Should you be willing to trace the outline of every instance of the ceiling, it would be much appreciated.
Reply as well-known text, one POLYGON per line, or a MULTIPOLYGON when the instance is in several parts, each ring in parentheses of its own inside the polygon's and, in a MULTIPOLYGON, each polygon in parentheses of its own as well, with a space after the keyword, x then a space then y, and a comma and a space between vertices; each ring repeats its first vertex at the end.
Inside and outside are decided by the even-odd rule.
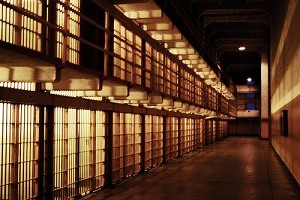
MULTIPOLYGON (((272 0, 155 0, 190 42, 212 66, 220 65, 223 71, 224 77, 230 76, 234 85, 246 84, 246 77, 251 76, 255 82, 260 85, 260 77, 261 49, 269 47, 269 35, 271 8, 272 0), (242 45, 246 47, 246 51, 239 51, 238 47, 242 45)), ((223 81, 231 82, 230 78, 223 81)))

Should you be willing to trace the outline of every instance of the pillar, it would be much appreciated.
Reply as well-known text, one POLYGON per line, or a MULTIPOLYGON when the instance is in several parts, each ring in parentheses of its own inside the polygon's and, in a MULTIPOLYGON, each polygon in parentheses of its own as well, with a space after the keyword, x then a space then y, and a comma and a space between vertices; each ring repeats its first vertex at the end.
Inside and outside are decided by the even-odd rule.
POLYGON ((268 53, 266 48, 264 48, 261 52, 261 138, 264 139, 268 139, 269 137, 269 70, 268 57, 268 53))

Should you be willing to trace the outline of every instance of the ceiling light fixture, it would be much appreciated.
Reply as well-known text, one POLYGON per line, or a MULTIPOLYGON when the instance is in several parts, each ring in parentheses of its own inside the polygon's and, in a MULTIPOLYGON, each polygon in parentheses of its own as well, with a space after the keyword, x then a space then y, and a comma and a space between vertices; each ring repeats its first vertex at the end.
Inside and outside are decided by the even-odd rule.
POLYGON ((250 78, 249 76, 247 79, 247 82, 251 82, 252 80, 251 76, 250 78))
POLYGON ((240 51, 242 51, 246 50, 246 47, 245 46, 241 46, 237 49, 240 51))

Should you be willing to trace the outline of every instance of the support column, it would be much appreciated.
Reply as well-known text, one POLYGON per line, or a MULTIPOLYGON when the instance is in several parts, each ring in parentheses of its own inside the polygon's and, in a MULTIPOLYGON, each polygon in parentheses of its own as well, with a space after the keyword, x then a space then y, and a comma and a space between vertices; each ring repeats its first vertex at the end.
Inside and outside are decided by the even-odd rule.
POLYGON ((39 137, 38 148, 39 146, 38 155, 38 195, 38 199, 43 199, 44 193, 44 166, 45 146, 44 142, 45 140, 45 124, 44 124, 46 120, 45 119, 45 108, 44 106, 40 106, 39 109, 39 137))
POLYGON ((181 124, 181 118, 179 117, 177 118, 178 122, 178 157, 182 156, 181 155, 181 127, 182 129, 181 124))
POLYGON ((268 52, 266 48, 264 48, 261 52, 261 135, 260 135, 262 139, 268 139, 269 137, 269 83, 268 85, 269 79, 269 69, 268 56, 268 52))
POLYGON ((106 112, 105 123, 105 146, 105 184, 103 185, 110 187, 112 184, 112 167, 113 141, 113 112, 109 111, 106 112))
POLYGON ((165 116, 163 116, 163 162, 161 163, 165 163, 167 162, 166 151, 167 151, 166 148, 166 131, 167 121, 167 117, 165 116))
POLYGON ((146 130, 145 126, 146 128, 145 122, 146 124, 145 115, 144 113, 142 116, 142 129, 141 134, 142 132, 141 137, 141 172, 144 172, 145 170, 145 134, 146 130))
POLYGON ((47 154, 46 157, 47 157, 45 169, 46 169, 45 183, 46 188, 46 192, 45 196, 49 199, 53 199, 53 191, 54 187, 53 184, 53 180, 54 172, 53 174, 54 162, 53 164, 54 158, 54 132, 54 108, 53 106, 49 106, 47 107, 46 120, 47 121, 46 128, 46 150, 47 154))

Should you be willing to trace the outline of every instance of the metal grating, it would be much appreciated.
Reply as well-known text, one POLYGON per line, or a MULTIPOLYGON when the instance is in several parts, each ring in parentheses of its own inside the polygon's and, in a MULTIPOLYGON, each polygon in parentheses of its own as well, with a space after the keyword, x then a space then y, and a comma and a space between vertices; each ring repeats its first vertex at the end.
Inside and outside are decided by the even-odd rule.
POLYGON ((153 116, 152 120, 152 166, 155 166, 162 163, 163 159, 163 125, 163 117, 161 116, 153 116))
POLYGON ((0 161, 0 170, 1 174, 0 181, 0 199, 36 199, 38 192, 38 165, 39 143, 38 133, 39 131, 38 127, 39 112, 38 107, 27 105, 18 105, 6 103, 0 103, 0 143, 1 154, 0 161))
POLYGON ((204 143, 203 136, 204 138, 204 123, 203 125, 204 120, 202 119, 195 119, 195 148, 199 148, 203 147, 204 143))
POLYGON ((145 115, 145 162, 144 160, 145 169, 147 169, 151 168, 152 164, 152 131, 153 129, 152 124, 152 120, 153 116, 151 115, 145 115))
POLYGON ((78 124, 78 135, 79 139, 78 143, 79 147, 79 162, 78 160, 79 172, 78 182, 79 186, 79 194, 83 194, 88 191, 92 190, 93 182, 92 172, 93 162, 92 164, 93 158, 93 144, 94 136, 92 131, 91 130, 91 111, 89 110, 78 110, 77 112, 78 124))
POLYGON ((0 87, 12 88, 16 89, 25 90, 32 91, 36 91, 36 84, 34 83, 18 82, 0 82, 0 87))
POLYGON ((62 58, 63 62, 68 61, 74 64, 79 64, 79 60, 80 42, 75 38, 80 36, 80 19, 79 15, 80 5, 80 0, 60 0, 56 5, 56 15, 57 13, 56 24, 60 29, 73 35, 73 37, 70 37, 62 32, 56 32, 57 43, 56 48, 56 55, 58 58, 62 58))
POLYGON ((172 61, 168 58, 166 56, 166 65, 164 69, 164 93, 169 95, 171 96, 178 97, 178 92, 177 88, 178 82, 178 67, 177 63, 176 63, 172 61))
POLYGON ((95 140, 93 145, 95 150, 95 154, 94 161, 95 169, 94 173, 95 179, 95 188, 99 188, 103 186, 104 185, 105 177, 104 178, 105 170, 105 143, 106 137, 105 133, 106 121, 106 113, 102 111, 95 111, 95 118, 94 116, 95 122, 95 140))
POLYGON ((78 109, 59 108, 55 108, 55 121, 54 128, 55 126, 54 141, 54 156, 53 160, 54 164, 54 186, 53 190, 55 199, 68 198, 73 197, 80 194, 83 195, 96 188, 103 186, 104 182, 104 169, 105 163, 104 159, 105 143, 105 134, 104 129, 105 125, 103 112, 78 109))
POLYGON ((114 22, 114 55, 115 53, 114 60, 114 76, 127 81, 141 85, 142 83, 142 67, 141 69, 142 61, 142 52, 141 54, 142 46, 142 41, 140 37, 135 34, 131 31, 125 28, 119 21, 115 19, 114 22))
POLYGON ((180 118, 180 151, 181 155, 182 155, 191 151, 195 149, 195 138, 194 133, 195 135, 194 128, 194 120, 191 118, 180 118))
POLYGON ((141 117, 142 116, 133 114, 126 113, 125 115, 126 129, 125 144, 125 164, 124 168, 125 172, 124 173, 126 177, 130 176, 139 172, 141 168, 141 138, 141 120, 142 122, 141 117))
MULTIPOLYGON (((37 51, 41 51, 41 43, 42 35, 41 37, 42 29, 42 24, 33 19, 23 15, 17 13, 16 18, 16 26, 19 26, 21 29, 21 46, 32 49, 37 51)), ((17 3, 18 1, 17 6, 21 7, 35 16, 42 17, 42 0, 33 0, 31 1, 21 1, 21 5, 18 0, 17 3), (19 2, 20 5, 18 5, 19 2)), ((18 40, 17 38, 16 41, 18 40)))
POLYGON ((152 88, 152 83, 151 78, 152 78, 151 74, 152 68, 152 58, 151 60, 152 54, 152 47, 147 41, 145 45, 146 46, 145 49, 145 87, 148 88, 152 88))
POLYGON ((125 122, 125 118, 124 113, 113 113, 113 144, 112 149, 113 154, 112 155, 112 181, 115 182, 119 180, 124 177, 124 169, 123 171, 124 165, 124 144, 125 122))
MULTIPOLYGON (((21 14, 17 12, 11 8, 7 6, 0 4, 0 40, 13 44, 21 46, 38 51, 41 51, 41 23, 38 22, 27 16, 21 14)), ((42 4, 41 0, 24 1, 6 0, 5 2, 17 7, 21 7, 25 11, 35 16, 40 17, 42 16, 42 4)))
POLYGON ((167 117, 166 120, 166 159, 167 161, 175 158, 178 156, 178 118, 174 117, 167 117))
POLYGON ((218 128, 219 134, 219 138, 217 139, 222 139, 226 137, 228 134, 228 121, 219 121, 218 128))
POLYGON ((139 172, 141 168, 141 124, 142 120, 140 115, 136 114, 126 113, 113 113, 113 117, 114 121, 113 126, 113 159, 112 168, 113 172, 112 177, 113 183, 123 178, 131 176, 134 174, 139 172))

